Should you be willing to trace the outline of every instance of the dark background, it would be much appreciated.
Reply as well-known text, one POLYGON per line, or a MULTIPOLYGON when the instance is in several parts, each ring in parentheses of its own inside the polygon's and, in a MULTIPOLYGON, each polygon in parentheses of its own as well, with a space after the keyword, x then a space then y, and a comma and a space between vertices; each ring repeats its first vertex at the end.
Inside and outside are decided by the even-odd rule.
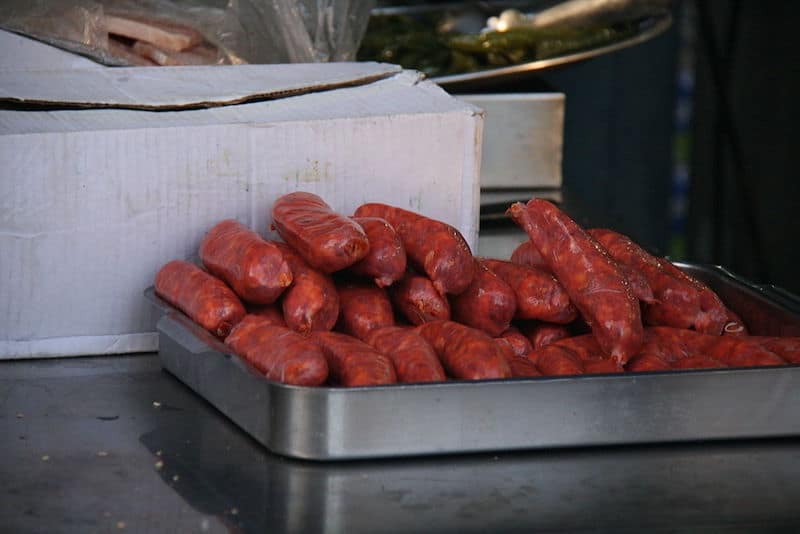
POLYGON ((714 0, 673 3, 675 22, 668 32, 634 47, 542 73, 533 78, 484 87, 485 92, 520 92, 552 89, 566 93, 565 141, 563 170, 565 198, 574 208, 576 217, 585 224, 609 226, 628 234, 650 250, 679 259, 716 263, 757 282, 777 284, 800 294, 799 251, 795 244, 800 237, 800 205, 796 161, 800 153, 800 139, 794 125, 800 117, 800 54, 796 42, 800 35, 800 2, 714 0), (694 107, 688 128, 689 178, 685 221, 676 223, 670 210, 673 182, 679 54, 694 54, 695 90, 684 95, 694 107), (680 23, 690 9, 682 37, 680 23))

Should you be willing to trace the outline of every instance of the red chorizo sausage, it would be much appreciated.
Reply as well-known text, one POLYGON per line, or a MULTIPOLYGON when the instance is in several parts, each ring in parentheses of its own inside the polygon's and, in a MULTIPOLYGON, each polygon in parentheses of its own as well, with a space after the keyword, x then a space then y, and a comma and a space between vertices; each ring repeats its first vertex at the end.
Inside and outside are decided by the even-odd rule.
POLYGON ((584 374, 584 369, 583 364, 576 354, 568 349, 552 344, 532 351, 527 357, 530 361, 534 363, 542 375, 549 376, 574 375, 584 374))
POLYGON ((570 301, 569 296, 561 284, 551 275, 538 269, 500 260, 486 259, 481 259, 480 263, 498 276, 509 285, 515 294, 517 306, 514 318, 522 320, 531 319, 536 319, 553 323, 565 324, 574 320, 577 316, 577 310, 570 301))
POLYGON ((720 361, 731 367, 785 365, 786 361, 760 344, 746 337, 740 337, 718 336, 705 349, 705 355, 720 361))
POLYGON ((260 236, 237 221, 228 219, 218 223, 207 232, 200 245, 199 254, 204 266, 210 273, 226 282, 242 299, 248 302, 265 305, 273 303, 292 282, 293 275, 280 250, 273 244, 264 240, 260 236))
POLYGON ((494 340, 502 346, 507 346, 511 351, 511 353, 518 357, 524 357, 534 349, 529 339, 516 328, 512 326, 494 340))
POLYGON ((274 204, 272 209, 273 225, 283 239, 311 266, 324 273, 331 273, 345 268, 364 258, 369 250, 368 239, 363 229, 353 220, 337 213, 317 195, 305 192, 296 192, 279 197, 274 204))
POLYGON ((669 326, 686 329, 693 329, 708 334, 719 335, 726 322, 727 310, 716 294, 700 282, 682 272, 668 261, 650 255, 624 235, 606 229, 592 229, 590 234, 601 243, 614 259, 642 273, 652 289, 655 301, 645 305, 644 319, 647 324, 669 326))
POLYGON ((336 323, 339 312, 339 297, 331 277, 313 269, 288 246, 282 243, 275 243, 284 255, 294 275, 294 279, 292 284, 283 296, 281 303, 284 317, 288 326, 292 329, 302 333, 331 330, 336 323))
POLYGON ((566 326, 547 323, 522 323, 520 326, 521 333, 526 336, 534 350, 543 347, 561 339, 567 338, 571 335, 569 330, 566 326))
POLYGON ((371 330, 395 325, 392 305, 385 289, 379 288, 371 282, 362 282, 348 281, 337 284, 337 291, 339 295, 340 311, 337 329, 364 341, 371 330))
POLYGON ((311 337, 322 349, 328 363, 331 377, 336 384, 349 387, 391 384, 397 381, 395 370, 390 359, 362 341, 342 333, 332 332, 314 332, 311 337))
POLYGON ((448 300, 437 291, 430 279, 424 276, 408 273, 405 277, 389 288, 390 297, 394 305, 403 316, 412 324, 417 325, 436 320, 449 320, 451 316, 451 309, 448 300))
POLYGON ((236 353, 249 362, 269 379, 283 383, 304 386, 317 386, 324 383, 328 376, 328 364, 320 348, 307 338, 286 327, 273 325, 268 318, 256 315, 247 315, 231 332, 224 342, 236 353))
POLYGON ((527 205, 516 203, 511 206, 508 212, 515 221, 524 228, 558 280, 565 288, 572 302, 578 309, 591 328, 603 351, 621 365, 638 352, 642 342, 642 326, 638 300, 632 295, 629 284, 605 250, 568 216, 548 201, 533 198, 527 205))
POLYGON ((711 357, 700 355, 691 356, 677 360, 671 365, 675 369, 702 369, 725 368, 727 365, 711 357))
POLYGON ((407 266, 407 259, 405 250, 399 237, 392 226, 383 219, 372 217, 358 217, 354 219, 365 231, 369 244, 369 252, 364 258, 350 267, 351 272, 360 275, 374 278, 375 283, 380 287, 387 287, 403 277, 407 266))
POLYGON ((366 338, 367 343, 381 353, 387 356, 392 362, 396 371, 399 382, 408 383, 445 381, 446 377, 444 370, 433 348, 416 331, 407 328, 390 326, 370 331, 366 338))
POLYGON ((155 278, 155 291, 158 296, 182 311, 195 322, 214 335, 220 338, 227 336, 232 328, 245 316, 246 311, 236 294, 223 282, 191 263, 179 260, 175 260, 167 263, 159 270, 155 278))
POLYGON ((512 263, 535 268, 550 273, 549 267, 539 251, 530 240, 526 240, 516 247, 512 253, 510 259, 512 263))
POLYGON ((516 356, 512 356, 507 359, 512 377, 531 377, 542 376, 542 374, 534 363, 528 359, 516 356))
POLYGON ((459 294, 468 287, 474 274, 474 261, 468 245, 457 229, 445 223, 400 208, 378 203, 370 203, 360 206, 355 213, 354 217, 377 217, 385 219, 395 230, 403 243, 409 262, 418 270, 427 274, 440 294, 459 294))
POLYGON ((452 315, 455 320, 469 326, 484 331, 494 338, 509 328, 511 320, 515 315, 517 303, 514 291, 499 277, 482 264, 478 263, 472 281, 465 291, 451 298, 452 315))
POLYGON ((663 326, 661 327, 648 327, 644 329, 644 341, 640 353, 656 355, 669 364, 673 364, 679 360, 690 357, 705 355, 706 347, 718 337, 707 335, 690 330, 663 326))
POLYGON ((602 360, 609 357, 603 352, 593 334, 583 334, 585 335, 567 337, 552 343, 558 346, 569 350, 578 356, 582 362, 602 360))
POLYGON ((635 356, 625 365, 625 370, 629 372, 639 372, 660 371, 671 370, 670 364, 658 356, 659 355, 643 353, 635 356))
POLYGON ((765 348, 776 354, 789 363, 800 364, 800 337, 758 337, 753 340, 765 348))
MULTIPOLYGON (((518 264, 536 268, 549 273, 550 270, 543 257, 530 240, 520 244, 512 253, 511 258, 511 262, 518 264)), ((644 302, 652 302, 654 299, 653 293, 645 277, 638 271, 623 264, 618 264, 619 269, 629 283, 633 296, 644 302)))
POLYGON ((266 324, 270 324, 276 326, 287 326, 282 310, 275 305, 267 305, 269 306, 252 307, 248 308, 248 315, 257 316, 262 318, 266 324))
POLYGON ((492 338, 480 331, 452 321, 433 321, 420 326, 416 329, 434 349, 447 373, 452 377, 458 379, 471 380, 501 378, 507 378, 511 376, 511 371, 501 349, 492 338))

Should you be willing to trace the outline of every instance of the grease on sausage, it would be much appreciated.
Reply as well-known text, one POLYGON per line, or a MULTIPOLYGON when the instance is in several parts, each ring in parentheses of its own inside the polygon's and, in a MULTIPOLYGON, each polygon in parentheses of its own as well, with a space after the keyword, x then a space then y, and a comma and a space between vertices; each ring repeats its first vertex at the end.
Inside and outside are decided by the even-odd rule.
POLYGON ((283 383, 304 386, 317 386, 324 383, 328 376, 328 364, 320 348, 310 340, 286 327, 272 324, 269 318, 257 315, 248 315, 235 326, 224 342, 236 353, 249 362, 269 379, 283 383))
POLYGON ((445 223, 410 211, 380 203, 368 203, 359 207, 355 213, 354 217, 376 217, 385 219, 395 230, 403 243, 409 262, 418 270, 426 274, 440 294, 459 294, 468 287, 474 274, 474 263, 471 251, 462 235, 453 227, 445 223))
POLYGON ((293 275, 280 250, 273 244, 264 240, 260 236, 237 221, 230 219, 219 222, 208 231, 201 242, 199 254, 204 266, 210 273, 226 282, 242 299, 250 303, 266 305, 273 303, 292 282, 293 275))
POLYGON ((324 273, 330 273, 341 270, 357 262, 366 256, 369 250, 368 239, 363 229, 353 220, 337 213, 317 195, 305 192, 295 192, 279 197, 275 202, 272 209, 273 225, 285 242, 289 244, 308 264, 324 273))
POLYGON ((245 308, 236 295, 226 284, 193 264, 179 259, 167 263, 157 273, 155 279, 155 291, 157 295, 182 311, 190 318, 218 338, 225 338, 231 330, 246 314, 245 308))

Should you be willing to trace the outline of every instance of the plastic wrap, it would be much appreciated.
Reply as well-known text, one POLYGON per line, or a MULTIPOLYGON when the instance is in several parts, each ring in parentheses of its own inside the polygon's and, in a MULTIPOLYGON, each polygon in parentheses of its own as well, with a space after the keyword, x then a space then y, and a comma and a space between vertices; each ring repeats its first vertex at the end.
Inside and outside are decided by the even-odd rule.
POLYGON ((327 0, 26 0, 5 0, 0 15, 0 27, 38 39, 87 56, 108 65, 172 65, 315 62, 353 60, 368 21, 374 1, 327 0))

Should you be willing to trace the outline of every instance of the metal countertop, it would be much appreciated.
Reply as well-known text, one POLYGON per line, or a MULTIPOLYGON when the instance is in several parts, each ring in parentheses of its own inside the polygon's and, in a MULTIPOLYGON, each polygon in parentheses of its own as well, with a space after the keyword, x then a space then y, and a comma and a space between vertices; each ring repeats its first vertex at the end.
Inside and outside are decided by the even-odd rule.
POLYGON ((145 355, 0 362, 0 481, 0 526, 7 532, 431 532, 586 531, 797 532, 800 527, 800 440, 737 441, 658 446, 598 448, 329 463, 290 460, 269 453, 160 367, 155 354, 145 355))

